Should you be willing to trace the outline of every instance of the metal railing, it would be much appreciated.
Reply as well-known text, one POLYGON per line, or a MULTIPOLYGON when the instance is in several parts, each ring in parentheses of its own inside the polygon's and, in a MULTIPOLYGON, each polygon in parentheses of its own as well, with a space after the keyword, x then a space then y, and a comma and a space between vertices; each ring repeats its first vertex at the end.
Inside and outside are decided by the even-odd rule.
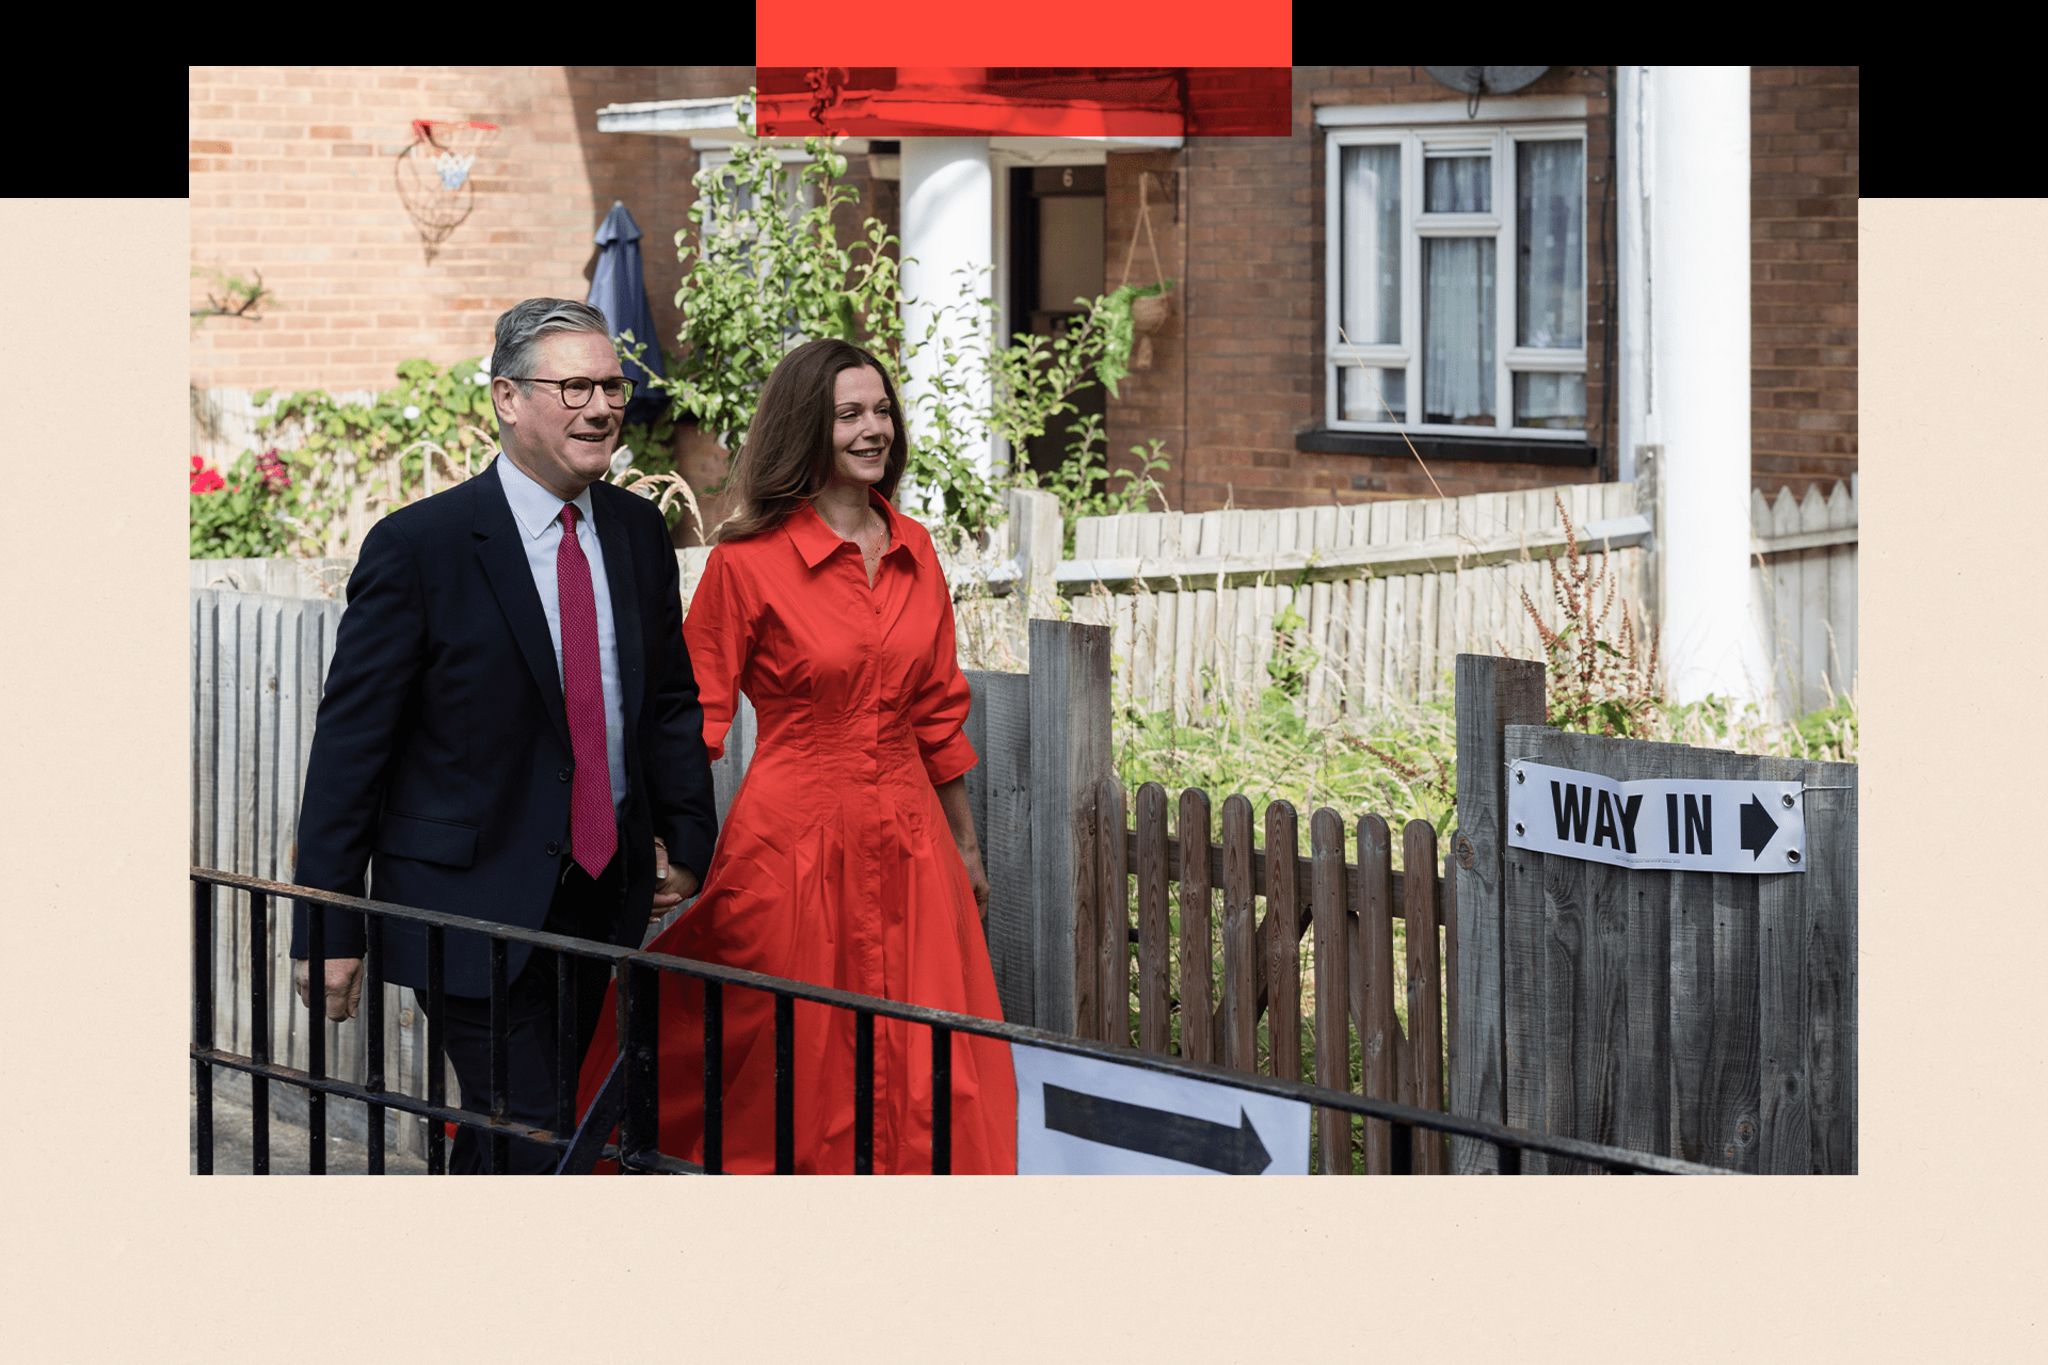
POLYGON ((482 1134, 487 1168, 502 1169, 514 1137, 561 1151, 558 1173, 579 1173, 609 1159, 627 1173, 719 1173, 723 1170, 722 1031, 725 988, 757 989, 774 997, 775 1167, 779 1174, 794 1170, 794 1006, 798 1000, 850 1011, 855 1019, 855 1174, 872 1173, 874 1020, 900 1019, 929 1029, 933 1085, 932 1170, 950 1173, 950 1058, 954 1033, 976 1035, 1203 1081, 1390 1124, 1395 1173, 1411 1172, 1415 1130, 1486 1142, 1497 1151, 1502 1174, 1521 1174, 1524 1152, 1536 1152, 1619 1174, 1726 1174, 1714 1168, 1658 1155, 1517 1129, 1313 1085, 1128 1049, 1026 1026, 907 1004, 674 956, 193 867, 193 1059, 198 1173, 213 1171, 213 1069, 237 1070, 251 1076, 252 1170, 268 1174, 268 1086, 273 1081, 305 1090, 308 1102, 309 1172, 325 1173, 326 1097, 356 1100, 368 1107, 368 1173, 384 1171, 383 1118, 387 1109, 428 1118, 428 1173, 446 1170, 446 1123, 468 1126, 482 1134), (310 1027, 304 1070, 275 1064, 270 1054, 267 909, 278 898, 297 900, 308 910, 309 974, 316 993, 324 977, 322 919, 327 909, 406 920, 424 926, 427 949, 427 1097, 423 1100, 384 1088, 383 966, 377 933, 368 933, 364 973, 366 1068, 361 1084, 326 1076, 325 1027, 310 1027), (556 1128, 536 1129, 506 1119, 508 943, 555 950, 559 1053, 556 1128), (703 1165, 683 1161, 658 1149, 657 992, 664 971, 703 982, 703 1165), (446 1104, 443 1029, 445 935, 451 930, 473 932, 490 940, 490 1093, 486 1110, 446 1104), (618 989, 620 1061, 579 1127, 575 1121, 574 988, 570 956, 606 961, 616 970, 618 989), (214 1047, 214 931, 216 887, 249 894, 252 1028, 247 1056, 214 1047))

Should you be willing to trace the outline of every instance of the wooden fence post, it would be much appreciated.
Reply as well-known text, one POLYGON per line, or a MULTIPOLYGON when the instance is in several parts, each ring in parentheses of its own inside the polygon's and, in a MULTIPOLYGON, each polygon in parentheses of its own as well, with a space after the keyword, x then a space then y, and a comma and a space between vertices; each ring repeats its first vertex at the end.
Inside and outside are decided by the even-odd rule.
POLYGON ((1006 1020, 1032 1023, 1035 964, 1035 914, 1032 879, 1029 677, 1022 673, 969 671, 968 675, 973 701, 965 732, 980 759, 967 775, 968 791, 990 887, 987 934, 991 963, 1006 1020))
MULTIPOLYGON (((1455 716, 1457 731, 1457 834, 1453 850, 1457 866, 1458 1000, 1450 1108, 1455 1115, 1505 1123, 1504 997, 1502 971, 1504 941, 1503 834, 1505 815, 1505 728, 1511 724, 1544 724, 1546 705, 1544 665, 1536 662, 1461 653, 1455 661, 1455 716)), ((1497 1170, 1497 1154, 1482 1142, 1452 1140, 1452 1171, 1479 1174, 1497 1170)))
POLYGON ((1095 784, 1112 773, 1110 730, 1110 629, 1102 626, 1035 618, 1029 622, 1029 681, 1033 934, 1032 1025, 1063 1032, 1076 1032, 1075 959, 1075 910, 1088 894, 1095 870, 1081 855, 1090 842, 1081 825, 1092 817, 1095 784))
POLYGON ((1058 592, 1055 575, 1064 548, 1064 527, 1056 498, 1049 492, 1020 488, 1010 490, 1006 496, 1012 540, 1019 572, 1017 590, 1024 600, 1026 620, 1050 615, 1058 592))

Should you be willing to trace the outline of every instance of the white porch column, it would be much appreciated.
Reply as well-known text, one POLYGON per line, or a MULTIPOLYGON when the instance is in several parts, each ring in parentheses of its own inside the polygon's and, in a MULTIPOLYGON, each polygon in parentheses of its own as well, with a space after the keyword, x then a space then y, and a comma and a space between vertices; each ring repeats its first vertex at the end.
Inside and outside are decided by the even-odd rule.
POLYGON ((1647 108, 1645 186, 1651 209, 1647 226, 1648 375, 1644 439, 1664 448, 1657 480, 1662 526, 1661 652, 1672 696, 1687 702, 1711 693, 1759 699, 1767 686, 1768 664, 1750 615, 1750 85, 1747 67, 1647 67, 1639 83, 1647 108))
MULTIPOLYGON (((962 343, 970 340, 970 327, 986 331, 985 313, 972 302, 992 289, 993 243, 993 178, 987 137, 905 138, 902 142, 901 244, 907 340, 921 343, 934 316, 939 315, 942 334, 962 343)), ((986 337, 967 349, 973 361, 955 375, 966 382, 960 401, 972 406, 978 463, 985 473, 993 469, 993 456, 985 421, 990 394, 986 337)), ((903 398, 914 432, 930 429, 928 402, 942 347, 925 345, 908 363, 903 398)))

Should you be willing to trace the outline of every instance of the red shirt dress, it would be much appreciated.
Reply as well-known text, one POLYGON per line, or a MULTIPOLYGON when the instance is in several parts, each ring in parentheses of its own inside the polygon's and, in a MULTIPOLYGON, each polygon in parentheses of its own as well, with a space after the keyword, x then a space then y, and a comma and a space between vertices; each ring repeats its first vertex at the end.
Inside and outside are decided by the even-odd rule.
MULTIPOLYGON (((755 705, 757 746, 719 835, 706 883, 694 904, 649 946, 652 950, 884 998, 998 1019, 1002 1012, 975 900, 934 786, 962 776, 978 759, 962 731, 971 695, 957 663, 951 597, 927 530, 872 494, 891 538, 871 587, 858 546, 841 538, 806 504, 773 530, 714 547, 683 627, 704 710, 704 739, 713 760, 721 755, 740 691, 755 705)), ((851 1174, 854 1166, 854 1014, 800 1000, 794 1007, 794 1153, 797 1172, 851 1174)), ((763 992, 727 987, 723 994, 723 1168, 738 1173, 774 1170, 773 998, 763 992)), ((879 1017, 874 1024, 873 1168, 878 1174, 931 1172, 932 1062, 929 1028, 879 1017)), ((1008 1046, 998 1039, 952 1035, 951 1164, 956 1173, 1015 1172, 1015 1087, 1008 1046)), ((702 1161, 702 984, 662 972, 659 1047, 659 1145, 663 1154, 702 1161)), ((579 1110, 587 1107, 616 1058, 615 1012, 608 1000, 583 1070, 579 1110)))

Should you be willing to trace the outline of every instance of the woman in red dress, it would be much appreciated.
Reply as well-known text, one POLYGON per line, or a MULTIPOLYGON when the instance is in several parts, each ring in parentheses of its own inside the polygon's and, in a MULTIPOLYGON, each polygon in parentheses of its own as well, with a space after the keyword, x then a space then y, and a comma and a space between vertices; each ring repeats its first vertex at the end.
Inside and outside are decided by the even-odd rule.
MULTIPOLYGON (((720 757, 740 691, 754 702, 757 746, 722 829, 705 885, 690 910, 649 945, 652 950, 944 1010, 1002 1018, 984 934, 988 890, 963 779, 978 758, 962 732, 970 691, 956 661, 952 604, 928 531, 890 505, 908 453, 891 381, 870 353, 828 338, 795 348, 771 374, 732 476, 737 508, 720 528, 684 625, 704 713, 704 739, 713 759, 720 757)), ((854 1171, 855 1016, 849 1011, 798 1001, 794 1009, 794 1169, 841 1174, 854 1171)), ((723 993, 722 1165, 732 1173, 774 1170, 773 997, 729 986, 723 993)), ((932 1168, 932 1063, 929 1028, 877 1017, 874 1025, 873 1168, 877 1173, 929 1173, 932 1168)), ((951 1168, 960 1174, 1015 1170, 1015 1089, 1007 1044, 956 1032, 951 1049, 951 1168)), ((695 980, 661 973, 659 1150, 702 1161, 702 987, 695 980)), ((585 1061, 579 1109, 587 1107, 617 1055, 611 1002, 585 1061)))

